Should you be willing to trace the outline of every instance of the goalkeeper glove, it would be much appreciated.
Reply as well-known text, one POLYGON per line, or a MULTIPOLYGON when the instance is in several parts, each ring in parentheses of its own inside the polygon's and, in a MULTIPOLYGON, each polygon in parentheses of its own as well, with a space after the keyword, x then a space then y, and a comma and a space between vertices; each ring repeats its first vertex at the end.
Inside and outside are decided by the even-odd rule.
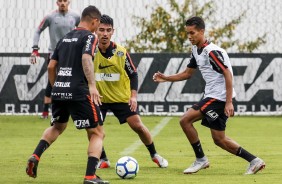
POLYGON ((30 56, 30 63, 33 64, 37 63, 37 59, 38 61, 40 56, 38 52, 39 48, 36 44, 35 46, 31 47, 33 48, 33 50, 30 56))

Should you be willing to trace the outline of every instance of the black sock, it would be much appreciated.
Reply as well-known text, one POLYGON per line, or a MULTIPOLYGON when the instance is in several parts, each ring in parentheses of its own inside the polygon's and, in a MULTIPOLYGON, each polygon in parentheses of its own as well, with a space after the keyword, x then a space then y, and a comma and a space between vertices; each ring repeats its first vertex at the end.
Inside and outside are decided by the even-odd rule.
POLYGON ((99 159, 95 157, 88 157, 87 168, 86 167, 86 172, 85 176, 94 176, 95 174, 97 165, 99 161, 99 159))
POLYGON ((33 154, 35 154, 40 158, 43 152, 50 146, 48 142, 44 140, 40 140, 36 148, 37 149, 35 149, 33 154))
POLYGON ((151 143, 153 144, 147 145, 146 146, 147 148, 150 153, 150 156, 153 157, 155 157, 153 156, 157 153, 153 142, 151 143))
POLYGON ((100 158, 101 159, 105 160, 106 162, 108 159, 103 145, 102 150, 102 152, 100 158))
POLYGON ((248 161, 249 162, 250 162, 257 157, 253 155, 241 147, 240 146, 236 154, 236 155, 248 161))
POLYGON ((43 111, 46 112, 50 111, 49 110, 49 105, 51 104, 47 103, 44 103, 43 111))
POLYGON ((192 144, 191 144, 195 153, 196 158, 203 158, 205 155, 202 148, 200 141, 197 142, 192 144))

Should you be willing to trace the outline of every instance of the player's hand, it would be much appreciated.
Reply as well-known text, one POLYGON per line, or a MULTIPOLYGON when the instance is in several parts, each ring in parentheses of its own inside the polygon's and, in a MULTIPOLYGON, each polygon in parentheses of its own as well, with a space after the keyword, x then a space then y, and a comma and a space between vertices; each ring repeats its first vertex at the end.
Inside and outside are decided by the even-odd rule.
POLYGON ((153 78, 154 82, 165 82, 168 80, 165 79, 166 77, 164 74, 158 71, 158 72, 153 75, 153 78))
POLYGON ((96 84, 91 84, 93 85, 89 85, 89 89, 91 100, 92 101, 96 104, 94 105, 100 106, 98 105, 102 105, 101 98, 103 97, 101 96, 100 95, 95 85, 96 84))
POLYGON ((33 50, 30 56, 30 63, 33 64, 37 63, 37 61, 38 61, 40 56, 39 51, 38 53, 39 47, 37 46, 33 46, 33 48, 32 46, 33 50))
POLYGON ((130 106, 130 110, 133 112, 135 112, 137 109, 137 101, 136 97, 131 97, 129 100, 128 106, 129 105, 130 106))
POLYGON ((224 112, 227 117, 231 117, 234 116, 234 107, 232 103, 233 102, 226 102, 224 112))

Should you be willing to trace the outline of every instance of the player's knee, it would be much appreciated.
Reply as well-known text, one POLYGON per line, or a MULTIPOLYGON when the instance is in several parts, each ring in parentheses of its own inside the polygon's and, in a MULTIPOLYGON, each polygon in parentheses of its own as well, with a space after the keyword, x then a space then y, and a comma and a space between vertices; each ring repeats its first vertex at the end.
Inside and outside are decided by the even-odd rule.
POLYGON ((140 123, 138 124, 137 124, 131 128, 138 134, 143 134, 147 132, 147 128, 141 123, 140 123))
POLYGON ((192 127, 192 123, 191 122, 188 118, 182 117, 179 122, 181 127, 186 129, 187 128, 192 127))
POLYGON ((214 144, 215 144, 220 147, 223 147, 224 143, 224 139, 218 138, 213 138, 213 140, 214 144))
POLYGON ((60 134, 62 134, 66 128, 66 125, 61 123, 54 123, 54 126, 51 126, 60 134))

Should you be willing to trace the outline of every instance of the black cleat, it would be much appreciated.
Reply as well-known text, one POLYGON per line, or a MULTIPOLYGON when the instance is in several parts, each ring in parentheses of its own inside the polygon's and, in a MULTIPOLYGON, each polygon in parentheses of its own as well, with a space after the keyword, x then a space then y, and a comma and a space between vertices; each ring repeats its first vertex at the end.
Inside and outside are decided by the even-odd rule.
POLYGON ((105 181, 100 178, 99 176, 95 175, 95 178, 91 179, 86 179, 85 177, 83 184, 109 184, 109 181, 105 181))
POLYGON ((31 177, 36 178, 37 176, 37 170, 38 162, 39 162, 33 154, 29 159, 27 163, 26 170, 27 175, 29 175, 31 177))

